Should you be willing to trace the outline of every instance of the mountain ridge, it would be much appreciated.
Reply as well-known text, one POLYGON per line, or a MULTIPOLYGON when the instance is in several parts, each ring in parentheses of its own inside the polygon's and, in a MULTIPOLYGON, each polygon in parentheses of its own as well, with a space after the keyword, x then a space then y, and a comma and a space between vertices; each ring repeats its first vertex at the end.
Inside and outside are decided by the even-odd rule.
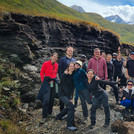
POLYGON ((128 23, 126 22, 118 15, 110 15, 112 16, 108 16, 104 18, 107 19, 109 21, 117 23, 126 24, 128 23))
POLYGON ((71 8, 81 13, 85 13, 84 9, 80 6, 74 5, 69 8, 71 8))

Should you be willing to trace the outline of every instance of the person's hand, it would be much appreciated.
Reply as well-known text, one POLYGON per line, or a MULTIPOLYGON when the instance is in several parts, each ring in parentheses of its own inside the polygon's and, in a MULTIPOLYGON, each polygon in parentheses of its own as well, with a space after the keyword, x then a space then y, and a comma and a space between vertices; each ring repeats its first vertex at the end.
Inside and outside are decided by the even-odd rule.
POLYGON ((110 79, 107 79, 107 81, 110 81, 110 79))
POLYGON ((97 76, 96 75, 95 80, 99 80, 101 79, 97 76))
POLYGON ((71 103, 73 103, 73 100, 70 100, 71 103))
POLYGON ((128 79, 130 79, 130 76, 128 75, 125 77, 128 79))
POLYGON ((120 52, 121 51, 121 47, 119 46, 118 48, 118 52, 120 52))
POLYGON ((68 71, 66 70, 63 72, 66 74, 68 74, 68 71))
POLYGON ((123 100, 127 99, 125 98, 127 97, 123 97, 123 100))

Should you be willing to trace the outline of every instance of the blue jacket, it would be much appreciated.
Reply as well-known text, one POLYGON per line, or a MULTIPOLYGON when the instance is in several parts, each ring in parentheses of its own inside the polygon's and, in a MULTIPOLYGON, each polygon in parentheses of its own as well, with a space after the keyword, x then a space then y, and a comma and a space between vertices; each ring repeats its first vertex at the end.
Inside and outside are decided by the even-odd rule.
POLYGON ((65 56, 66 57, 63 57, 60 59, 58 68, 59 78, 61 79, 62 76, 65 70, 70 62, 75 62, 77 61, 73 58, 69 59, 69 58, 65 56))
POLYGON ((86 77, 87 79, 86 72, 82 69, 80 68, 78 69, 74 72, 73 77, 74 85, 77 91, 80 90, 86 89, 86 77))

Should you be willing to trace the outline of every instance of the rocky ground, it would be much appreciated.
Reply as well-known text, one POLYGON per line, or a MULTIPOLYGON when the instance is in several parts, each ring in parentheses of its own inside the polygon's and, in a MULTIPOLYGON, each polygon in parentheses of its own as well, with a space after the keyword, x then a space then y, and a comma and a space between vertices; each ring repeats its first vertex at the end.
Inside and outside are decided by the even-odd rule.
MULTIPOLYGON (((98 108, 96 117, 97 117, 96 125, 93 130, 89 129, 90 122, 90 118, 89 120, 85 125, 83 122, 82 110, 81 107, 80 102, 76 109, 75 116, 75 121, 76 125, 78 128, 78 130, 74 132, 70 131, 66 129, 66 120, 58 121, 60 120, 55 120, 55 117, 56 115, 59 111, 59 106, 54 106, 53 112, 53 116, 48 117, 46 123, 42 124, 40 124, 41 116, 41 109, 35 110, 34 110, 30 112, 31 116, 30 120, 22 124, 28 127, 25 128, 31 132, 31 134, 70 134, 68 133, 75 134, 89 134, 87 133, 94 134, 117 134, 113 132, 112 132, 111 128, 111 124, 115 122, 115 120, 119 119, 123 119, 123 117, 121 113, 115 110, 115 109, 120 106, 115 104, 115 100, 113 94, 109 93, 109 87, 107 91, 109 95, 109 100, 111 116, 111 121, 109 127, 105 128, 103 126, 105 120, 104 111, 101 109, 99 109, 98 108)), ((90 111, 91 105, 88 105, 89 111, 89 113, 90 115, 90 111)))

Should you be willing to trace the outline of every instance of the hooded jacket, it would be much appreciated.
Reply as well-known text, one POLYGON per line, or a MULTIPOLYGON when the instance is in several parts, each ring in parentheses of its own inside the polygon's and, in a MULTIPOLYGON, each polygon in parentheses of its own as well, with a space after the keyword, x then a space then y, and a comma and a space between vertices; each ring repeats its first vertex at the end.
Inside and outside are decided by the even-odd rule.
POLYGON ((98 60, 97 58, 96 60, 96 57, 94 55, 93 58, 90 59, 88 65, 88 69, 93 69, 94 70, 94 74, 98 76, 100 79, 107 80, 108 76, 107 71, 107 66, 106 61, 101 55, 98 60))
POLYGON ((122 98, 125 97, 126 97, 126 99, 132 100, 130 99, 134 100, 134 87, 131 89, 126 88, 123 90, 123 94, 122 98))

